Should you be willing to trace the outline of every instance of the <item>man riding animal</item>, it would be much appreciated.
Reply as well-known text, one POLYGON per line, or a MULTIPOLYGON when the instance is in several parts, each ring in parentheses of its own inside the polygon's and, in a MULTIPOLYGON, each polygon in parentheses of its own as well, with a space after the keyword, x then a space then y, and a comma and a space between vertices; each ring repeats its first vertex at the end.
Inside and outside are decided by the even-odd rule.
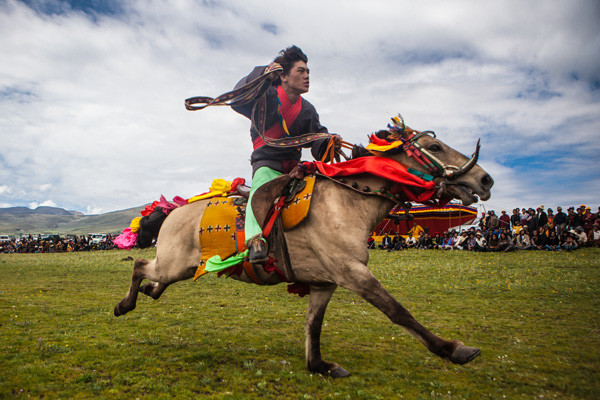
MULTIPOLYGON (((479 355, 479 349, 467 346, 457 340, 444 339, 420 324, 381 284, 368 268, 369 250, 364 245, 374 229, 395 205, 407 202, 447 202, 454 198, 459 199, 466 205, 490 198, 493 179, 477 163, 480 143, 470 159, 439 140, 433 132, 408 129, 396 118, 390 130, 373 135, 363 155, 358 148, 353 160, 332 165, 313 163, 317 169, 310 209, 302 223, 283 233, 289 252, 289 259, 294 278, 288 281, 310 286, 310 294, 305 326, 305 346, 306 364, 309 371, 333 377, 349 376, 349 372, 336 363, 325 361, 321 355, 320 336, 327 305, 336 289, 342 287, 355 293, 378 309, 394 323, 404 328, 424 344, 429 351, 456 364, 466 364, 479 355), (325 237, 339 240, 319 240, 325 237)), ((138 292, 158 299, 170 284, 193 278, 200 264, 202 251, 198 231, 204 213, 212 204, 209 198, 175 208, 165 220, 159 231, 155 258, 151 260, 140 258, 135 261, 130 285, 126 295, 115 307, 114 314, 119 316, 135 310, 138 292), (144 279, 150 282, 141 287, 144 279)), ((328 149, 334 148, 334 139, 326 131, 311 133, 312 126, 293 126, 301 121, 303 101, 297 118, 288 125, 284 109, 280 125, 272 121, 278 119, 278 108, 269 116, 265 92, 278 93, 277 86, 272 88, 270 76, 284 69, 278 65, 271 65, 264 74, 251 81, 241 90, 230 92, 216 98, 200 97, 186 99, 186 108, 196 111, 209 105, 226 104, 240 106, 258 101, 248 108, 258 135, 254 139, 260 144, 259 138, 272 147, 281 147, 282 154, 295 147, 314 142, 320 155, 323 150, 317 144, 320 139, 329 139, 328 149), (268 137, 272 126, 288 129, 290 137, 280 131, 278 136, 268 137)), ((299 148, 290 157, 253 159, 253 167, 270 169, 279 174, 286 171, 285 161, 297 163, 299 148)), ((257 269, 261 282, 282 283, 275 272, 257 269)), ((244 269, 227 276, 243 282, 255 283, 244 269)), ((313 107, 313 114, 304 121, 319 122, 313 107)), ((255 153, 264 146, 255 146, 255 153)), ((309 71, 297 71, 303 75, 309 71)))
MULTIPOLYGON (((263 75, 281 67, 281 70, 271 74, 269 78, 272 84, 267 87, 265 93, 259 93, 248 102, 242 105, 233 105, 232 109, 252 120, 250 132, 254 150, 251 156, 251 161, 253 172, 252 187, 248 204, 252 204, 252 198, 259 187, 283 174, 287 174, 299 163, 302 154, 300 146, 294 144, 283 147, 276 147, 266 142, 265 137, 271 139, 293 138, 310 133, 328 134, 327 128, 321 125, 315 106, 300 96, 309 91, 309 69, 307 65, 307 56, 295 45, 281 51, 270 66, 256 66, 251 73, 239 81, 234 90, 239 89, 263 75), (263 126, 264 132, 260 132, 260 127, 257 121, 260 117, 257 111, 257 104, 262 98, 266 107, 263 126)), ((245 229, 250 263, 261 263, 267 260, 266 242, 262 235, 262 221, 258 222, 250 206, 246 210, 245 229)), ((322 137, 304 145, 306 147, 310 146, 312 154, 316 159, 321 160, 325 154, 329 140, 334 140, 337 151, 340 147, 341 138, 337 135, 322 135, 322 137)), ((280 193, 273 193, 272 201, 280 193)))

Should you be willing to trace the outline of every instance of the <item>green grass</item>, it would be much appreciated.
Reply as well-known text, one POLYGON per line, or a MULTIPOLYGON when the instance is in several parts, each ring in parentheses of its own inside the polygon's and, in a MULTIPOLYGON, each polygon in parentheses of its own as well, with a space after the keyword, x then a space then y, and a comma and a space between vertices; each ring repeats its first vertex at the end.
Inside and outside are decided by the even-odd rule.
POLYGON ((153 257, 154 250, 96 252, 92 253, 0 255, 0 398, 198 398, 387 399, 391 398, 492 399, 595 399, 600 397, 600 249, 590 249, 566 253, 528 252, 497 254, 411 250, 399 253, 372 251, 370 267, 383 284, 416 318, 436 334, 481 348, 481 356, 466 366, 456 366, 431 354, 416 340, 359 297, 341 288, 335 293, 326 315, 322 338, 323 358, 337 362, 353 374, 347 379, 335 380, 308 373, 304 365, 304 320, 308 299, 288 294, 284 285, 262 288, 207 274, 197 282, 187 281, 171 286, 158 302, 140 294, 137 309, 117 319, 112 313, 114 305, 122 299, 128 287, 133 262, 121 261, 125 257, 153 257))

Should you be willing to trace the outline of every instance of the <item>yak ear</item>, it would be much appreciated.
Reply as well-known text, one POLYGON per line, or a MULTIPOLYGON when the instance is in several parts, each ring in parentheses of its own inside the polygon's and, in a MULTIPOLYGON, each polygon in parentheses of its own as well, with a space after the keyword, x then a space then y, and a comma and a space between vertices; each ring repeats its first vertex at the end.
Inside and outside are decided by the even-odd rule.
POLYGON ((371 156, 374 155, 363 147, 365 146, 360 145, 354 145, 352 149, 351 159, 355 159, 361 157, 367 156, 371 156))
POLYGON ((379 138, 379 139, 383 139, 389 141, 389 137, 390 133, 388 130, 382 130, 375 132, 375 136, 379 138))

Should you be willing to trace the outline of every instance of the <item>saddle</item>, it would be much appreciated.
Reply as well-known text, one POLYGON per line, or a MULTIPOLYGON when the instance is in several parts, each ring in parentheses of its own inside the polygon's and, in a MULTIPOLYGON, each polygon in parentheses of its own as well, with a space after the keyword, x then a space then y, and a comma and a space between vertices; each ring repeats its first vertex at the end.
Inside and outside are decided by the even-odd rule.
POLYGON ((302 180, 293 178, 288 175, 283 175, 260 187, 255 193, 252 200, 253 212, 264 232, 268 225, 270 234, 266 236, 274 256, 261 272, 238 256, 245 251, 245 215, 247 204, 247 197, 238 190, 235 196, 213 198, 209 200, 202 216, 199 231, 201 250, 201 260, 195 275, 194 280, 206 273, 207 261, 215 256, 220 256, 219 263, 227 267, 216 271, 211 266, 210 271, 214 272, 238 275, 245 272, 254 283, 261 284, 278 283, 284 281, 293 281, 293 273, 289 265, 289 258, 283 232, 292 229, 303 221, 308 214, 316 176, 309 176, 302 180), (279 260, 278 264, 283 270, 279 269, 274 263, 279 260), (228 259, 233 265, 227 266, 228 259))

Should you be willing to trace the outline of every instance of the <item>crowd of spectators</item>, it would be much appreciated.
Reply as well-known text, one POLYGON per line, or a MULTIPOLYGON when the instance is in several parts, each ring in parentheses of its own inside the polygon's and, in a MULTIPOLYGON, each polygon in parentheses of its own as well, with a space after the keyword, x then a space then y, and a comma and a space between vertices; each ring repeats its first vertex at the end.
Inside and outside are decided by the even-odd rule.
POLYGON ((464 250, 486 252, 508 252, 518 250, 570 251, 583 247, 600 247, 600 206, 597 213, 591 213, 591 208, 583 205, 577 208, 569 207, 566 214, 561 207, 556 207, 556 212, 550 208, 546 211, 542 204, 535 210, 531 208, 514 209, 510 216, 503 209, 499 217, 493 210, 483 213, 476 226, 458 231, 454 229, 441 233, 435 233, 432 237, 428 231, 421 232, 416 239, 410 232, 406 238, 398 234, 391 238, 387 233, 383 238, 381 244, 376 246, 372 237, 367 243, 368 247, 391 251, 397 251, 410 248, 425 249, 464 250))
POLYGON ((10 240, 0 243, 0 253, 46 253, 69 252, 82 251, 105 250, 109 250, 118 248, 113 243, 113 237, 108 234, 99 239, 92 238, 92 235, 70 236, 62 238, 58 235, 27 235, 16 238, 11 238, 10 240))

